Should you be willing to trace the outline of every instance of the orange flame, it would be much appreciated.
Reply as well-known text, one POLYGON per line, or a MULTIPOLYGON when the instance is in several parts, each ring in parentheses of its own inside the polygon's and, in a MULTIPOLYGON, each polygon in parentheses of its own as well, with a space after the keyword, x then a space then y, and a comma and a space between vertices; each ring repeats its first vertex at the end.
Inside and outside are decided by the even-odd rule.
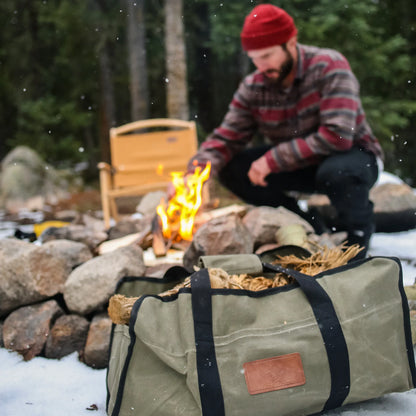
POLYGON ((183 172, 175 172, 171 173, 172 179, 172 183, 175 189, 175 195, 171 198, 167 207, 164 200, 159 204, 156 210, 158 215, 161 220, 163 233, 164 237, 168 239, 172 237, 172 231, 177 228, 181 238, 185 240, 192 240, 195 216, 200 208, 202 201, 202 189, 203 185, 209 177, 211 168, 210 162, 208 162, 205 168, 201 172, 201 167, 197 167, 194 173, 185 177, 183 172))

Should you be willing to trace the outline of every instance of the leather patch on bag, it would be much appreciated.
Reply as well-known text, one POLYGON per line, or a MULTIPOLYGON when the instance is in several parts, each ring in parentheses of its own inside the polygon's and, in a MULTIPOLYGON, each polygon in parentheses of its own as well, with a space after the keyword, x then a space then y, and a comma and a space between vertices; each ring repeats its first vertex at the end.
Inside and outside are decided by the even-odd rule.
POLYGON ((248 362, 243 365, 246 382, 249 394, 253 395, 268 392, 299 386, 305 384, 305 377, 301 357, 299 353, 292 353, 290 354, 264 359, 248 362))

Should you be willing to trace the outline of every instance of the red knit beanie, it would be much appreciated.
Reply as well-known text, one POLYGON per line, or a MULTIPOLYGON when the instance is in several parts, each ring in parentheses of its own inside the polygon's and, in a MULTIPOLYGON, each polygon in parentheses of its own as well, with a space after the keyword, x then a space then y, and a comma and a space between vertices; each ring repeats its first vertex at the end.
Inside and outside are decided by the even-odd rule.
POLYGON ((270 4, 260 4, 254 8, 250 14, 246 17, 241 34, 241 40, 243 49, 247 51, 252 50, 265 48, 286 43, 289 39, 297 34, 297 30, 292 17, 280 8, 270 4))

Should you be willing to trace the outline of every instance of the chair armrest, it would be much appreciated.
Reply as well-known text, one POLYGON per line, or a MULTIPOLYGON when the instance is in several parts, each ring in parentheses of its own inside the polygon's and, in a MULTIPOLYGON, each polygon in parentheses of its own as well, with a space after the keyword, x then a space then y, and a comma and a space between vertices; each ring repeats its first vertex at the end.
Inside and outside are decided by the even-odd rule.
POLYGON ((104 162, 99 162, 97 166, 100 171, 102 170, 109 171, 107 172, 111 173, 112 169, 110 165, 108 163, 104 162))

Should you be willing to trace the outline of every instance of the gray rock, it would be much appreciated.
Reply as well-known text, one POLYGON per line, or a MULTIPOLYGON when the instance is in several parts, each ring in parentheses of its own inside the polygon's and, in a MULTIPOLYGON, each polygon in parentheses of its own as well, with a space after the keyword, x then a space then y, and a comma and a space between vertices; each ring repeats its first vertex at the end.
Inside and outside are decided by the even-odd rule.
POLYGON ((68 276, 68 268, 66 262, 63 258, 55 256, 43 248, 30 243, 15 239, 2 239, 0 242, 0 317, 11 311, 21 306, 37 302, 54 296, 62 291, 66 280, 68 276))
POLYGON ((82 243, 86 245, 93 251, 97 246, 108 238, 107 233, 100 231, 95 231, 91 229, 84 225, 71 224, 71 225, 64 227, 52 227, 47 229, 41 234, 40 239, 43 243, 49 242, 49 241, 62 239, 74 241, 82 243))
POLYGON ((84 361, 87 365, 98 369, 107 367, 108 363, 109 347, 112 323, 110 318, 105 314, 101 314, 94 317, 91 323, 85 348, 83 358, 84 361))
POLYGON ((164 274, 171 268, 175 266, 182 266, 182 263, 163 263, 152 266, 150 266, 146 267, 145 274, 146 277, 150 277, 163 278, 164 274))
POLYGON ((86 318, 76 315, 63 315, 58 318, 52 328, 47 339, 45 347, 45 358, 61 358, 76 351, 81 352, 83 351, 87 338, 89 326, 89 322, 86 318))
POLYGON ((4 322, 3 332, 4 344, 6 348, 17 352, 23 356, 24 360, 29 360, 40 354, 44 347, 50 331, 51 323, 58 317, 64 313, 55 300, 50 300, 43 303, 29 306, 25 306, 11 313, 4 322))
POLYGON ((42 248, 45 253, 54 257, 60 258, 65 261, 66 269, 68 276, 72 271, 76 267, 92 259, 93 256, 88 246, 82 243, 68 240, 52 240, 43 244, 42 248))
POLYGON ((416 344, 416 311, 412 310, 410 313, 411 329, 412 336, 412 340, 414 347, 416 344))
POLYGON ((416 195, 411 187, 406 184, 399 184, 385 183, 372 188, 370 192, 370 198, 374 204, 374 213, 383 212, 398 212, 412 209, 416 210, 416 195))
POLYGON ((151 217, 145 217, 140 219, 124 219, 118 222, 112 227, 108 231, 108 236, 109 240, 117 239, 132 234, 139 233, 148 228, 151 222, 151 217))
POLYGON ((109 253, 94 258, 76 268, 70 275, 65 283, 64 292, 64 298, 68 307, 72 312, 84 315, 103 308, 114 291, 117 283, 123 276, 142 276, 145 270, 143 258, 143 252, 141 248, 136 246, 126 246, 109 253))
POLYGON ((166 200, 167 196, 166 192, 160 191, 155 191, 153 192, 149 192, 145 194, 136 208, 136 211, 141 213, 144 215, 155 215, 157 206, 161 203, 162 198, 166 200))
POLYGON ((106 235, 106 230, 105 225, 103 220, 90 215, 84 213, 84 214, 80 215, 79 220, 78 218, 79 224, 80 224, 85 226, 94 233, 105 233, 106 235))
POLYGON ((277 230, 284 225, 294 224, 298 224, 302 225, 307 233, 313 233, 314 229, 309 223, 299 216, 283 207, 274 208, 272 207, 263 206, 254 208, 247 213, 243 219, 243 222, 249 231, 254 241, 254 245, 255 249, 263 245, 276 243, 275 235, 277 230))
POLYGON ((183 263, 186 268, 191 270, 197 263, 199 257, 205 255, 228 254, 240 254, 253 252, 253 240, 249 232, 242 222, 238 215, 229 215, 210 220, 197 230, 189 247, 184 254, 183 263))
POLYGON ((0 198, 7 209, 13 211, 18 211, 19 209, 26 208, 26 202, 38 197, 43 202, 55 202, 59 199, 67 196, 67 184, 59 175, 57 171, 43 161, 36 152, 29 148, 24 146, 18 146, 11 151, 2 161, 2 174, 0 180, 0 198))

